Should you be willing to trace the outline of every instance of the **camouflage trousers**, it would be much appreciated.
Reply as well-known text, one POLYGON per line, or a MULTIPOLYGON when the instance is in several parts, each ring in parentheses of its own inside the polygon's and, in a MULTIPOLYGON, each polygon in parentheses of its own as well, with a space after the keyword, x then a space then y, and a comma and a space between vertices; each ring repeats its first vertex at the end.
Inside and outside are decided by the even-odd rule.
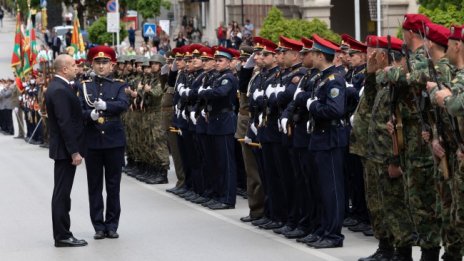
POLYGON ((366 173, 365 177, 367 205, 372 216, 372 224, 375 235, 380 238, 384 237, 391 240, 396 247, 403 247, 412 246, 413 240, 414 226, 406 205, 404 194, 404 186, 402 178, 393 179, 388 176, 388 172, 386 164, 368 160, 364 164, 366 173))
POLYGON ((450 173, 456 173, 450 176, 449 180, 444 180, 442 173, 439 168, 435 167, 435 179, 437 192, 437 212, 439 215, 441 222, 441 235, 442 243, 446 253, 452 256, 461 256, 460 252, 463 247, 463 242, 458 230, 455 229, 456 217, 454 209, 456 209, 457 197, 462 197, 463 195, 458 195, 459 193, 454 194, 453 190, 455 182, 455 176, 460 174, 458 172, 458 162, 455 154, 449 155, 449 166, 452 168, 450 173))
POLYGON ((143 143, 142 147, 145 152, 141 155, 142 161, 147 163, 152 166, 155 166, 160 169, 165 170, 169 169, 169 153, 166 136, 165 130, 161 124, 161 114, 159 110, 155 112, 145 112, 140 123, 141 133, 143 136, 143 143))
POLYGON ((441 239, 440 232, 440 223, 439 214, 436 209, 437 205, 437 198, 436 183, 434 175, 433 166, 422 166, 418 164, 418 162, 408 160, 406 163, 406 169, 404 177, 404 182, 406 195, 406 199, 408 204, 409 210, 416 228, 417 238, 416 244, 425 249, 429 249, 439 247, 441 239))
POLYGON ((133 112, 129 110, 123 114, 122 117, 122 121, 126 135, 126 154, 128 161, 135 161, 134 142, 133 138, 133 134, 132 117, 133 112))
POLYGON ((459 234, 460 244, 455 246, 461 246, 461 255, 464 255, 464 245, 463 247, 464 241, 464 162, 458 160, 456 165, 455 163, 456 170, 452 179, 450 179, 451 187, 452 203, 450 213, 451 211, 451 224, 457 232, 459 234))

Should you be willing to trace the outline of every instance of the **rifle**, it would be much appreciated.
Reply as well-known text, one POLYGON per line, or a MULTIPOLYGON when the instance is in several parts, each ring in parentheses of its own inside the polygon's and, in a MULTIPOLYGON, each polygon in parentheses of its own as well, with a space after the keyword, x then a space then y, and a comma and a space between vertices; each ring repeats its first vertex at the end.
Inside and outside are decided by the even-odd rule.
MULTIPOLYGON (((321 72, 318 72, 316 75, 311 78, 310 82, 311 94, 310 99, 314 99, 316 94, 317 89, 316 88, 316 82, 321 78, 322 74, 321 72)), ((313 132, 314 128, 314 119, 311 113, 308 110, 309 118, 308 122, 309 124, 308 129, 308 133, 311 134, 313 132)))
MULTIPOLYGON (((394 130, 392 134, 393 150, 393 155, 395 158, 399 158, 400 152, 404 149, 403 128, 401 115, 399 112, 398 104, 398 100, 399 96, 397 90, 397 85, 390 83, 389 89, 390 99, 390 118, 393 125, 394 130)), ((393 64, 393 54, 391 48, 391 36, 387 34, 387 41, 388 63, 389 65, 393 64)), ((403 49, 405 46, 403 44, 403 49)))

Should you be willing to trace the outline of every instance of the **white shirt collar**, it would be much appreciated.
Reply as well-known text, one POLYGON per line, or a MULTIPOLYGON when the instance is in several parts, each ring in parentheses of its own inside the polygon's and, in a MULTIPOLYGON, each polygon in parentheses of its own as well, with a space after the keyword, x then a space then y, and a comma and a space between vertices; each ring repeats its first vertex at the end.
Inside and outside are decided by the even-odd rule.
POLYGON ((70 81, 63 77, 57 74, 55 74, 55 77, 57 77, 63 80, 68 84, 70 85, 71 84, 70 81))

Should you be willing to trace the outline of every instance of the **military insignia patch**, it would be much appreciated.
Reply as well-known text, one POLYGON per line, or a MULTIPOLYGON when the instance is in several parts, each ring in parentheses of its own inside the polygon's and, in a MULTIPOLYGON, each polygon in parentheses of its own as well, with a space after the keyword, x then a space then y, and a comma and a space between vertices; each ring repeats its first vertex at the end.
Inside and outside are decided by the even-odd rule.
POLYGON ((227 79, 223 79, 221 82, 221 85, 225 85, 229 82, 228 81, 227 79))
POLYGON ((335 78, 336 77, 332 74, 333 75, 328 76, 329 81, 330 80, 334 80, 335 78))
POLYGON ((339 94, 339 89, 335 88, 333 88, 330 90, 330 94, 331 98, 336 98, 339 94))
POLYGON ((293 76, 292 83, 297 84, 299 83, 300 79, 300 77, 299 76, 295 76, 294 78, 293 76))

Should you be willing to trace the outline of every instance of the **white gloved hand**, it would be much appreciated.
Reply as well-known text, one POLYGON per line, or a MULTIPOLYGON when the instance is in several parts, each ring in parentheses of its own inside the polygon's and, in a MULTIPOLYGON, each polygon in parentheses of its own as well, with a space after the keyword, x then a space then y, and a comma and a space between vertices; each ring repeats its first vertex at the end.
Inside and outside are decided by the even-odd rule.
POLYGON ((282 127, 281 122, 278 118, 277 122, 278 124, 278 129, 281 133, 282 130, 282 127))
POLYGON ((297 88, 294 94, 293 99, 294 100, 295 100, 299 93, 303 92, 302 88, 297 88))
POLYGON ((350 122, 352 127, 354 127, 354 115, 351 115, 350 118, 350 122))
POLYGON ((316 96, 315 98, 310 98, 307 100, 306 107, 308 110, 308 112, 311 105, 313 102, 318 100, 316 96))
POLYGON ((95 109, 91 111, 90 116, 93 121, 96 121, 99 117, 99 113, 95 110, 97 109, 95 109))
POLYGON ((246 144, 250 144, 252 141, 249 137, 245 136, 244 139, 244 143, 246 144))
POLYGON ((281 85, 282 84, 277 84, 277 85, 274 92, 276 95, 277 97, 279 93, 285 91, 285 86, 281 85))
POLYGON ((202 87, 204 86, 201 86, 198 90, 198 94, 199 94, 206 89, 202 87))
POLYGON ((252 132, 256 135, 258 134, 258 131, 254 123, 251 123, 250 128, 252 132))
POLYGON ((261 126, 263 121, 263 114, 261 113, 258 118, 258 125, 261 126))
POLYGON ((186 88, 185 90, 184 88, 184 93, 187 97, 188 96, 191 90, 190 88, 186 88))
POLYGON ((187 118, 185 110, 183 110, 181 114, 183 119, 186 120, 187 120, 187 118))
POLYGON ((363 94, 364 88, 363 86, 359 92, 359 96, 360 98, 363 94))
POLYGON ((16 106, 14 109, 15 114, 18 114, 19 110, 18 106, 17 108, 16 106))
POLYGON ((287 134, 287 128, 288 118, 282 118, 280 122, 284 134, 287 134))
POLYGON ((310 126, 310 122, 308 120, 306 124, 307 133, 310 133, 310 128, 309 130, 310 126))
POLYGON ((253 53, 247 60, 245 64, 244 63, 243 68, 252 68, 256 66, 256 63, 254 59, 255 55, 255 53, 253 53))
POLYGON ((103 110, 103 111, 107 109, 107 105, 105 101, 104 101, 100 98, 99 97, 98 102, 97 100, 94 104, 96 110, 103 110))
POLYGON ((183 88, 184 88, 184 84, 183 83, 179 83, 176 88, 179 93, 180 93, 183 88))
POLYGON ((272 88, 270 84, 266 89, 265 93, 266 97, 270 98, 271 95, 275 92, 275 88, 273 86, 272 88))
POLYGON ((179 136, 182 136, 182 132, 181 129, 178 129, 178 132, 177 132, 179 136))
POLYGON ((205 118, 207 117, 205 116, 207 116, 205 111, 204 108, 201 112, 201 116, 205 118))
POLYGON ((262 90, 256 89, 253 94, 253 100, 257 100, 256 99, 264 94, 264 91, 262 90))
POLYGON ((354 85, 350 83, 346 82, 346 87, 349 88, 354 88, 354 85))
POLYGON ((195 117, 195 112, 191 111, 193 112, 190 112, 190 119, 195 126, 197 123, 197 119, 195 117))

